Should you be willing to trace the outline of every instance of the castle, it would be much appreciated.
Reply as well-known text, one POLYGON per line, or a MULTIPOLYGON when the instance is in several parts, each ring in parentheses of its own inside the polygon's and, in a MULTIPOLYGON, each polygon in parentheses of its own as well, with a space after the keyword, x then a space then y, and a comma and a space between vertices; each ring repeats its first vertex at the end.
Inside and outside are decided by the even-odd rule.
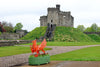
POLYGON ((40 19, 40 26, 47 26, 48 23, 55 24, 57 25, 55 26, 60 26, 73 27, 74 23, 74 18, 71 14, 71 12, 66 12, 60 11, 60 5, 56 5, 56 9, 55 7, 53 8, 49 8, 47 9, 48 13, 47 16, 41 16, 40 19))

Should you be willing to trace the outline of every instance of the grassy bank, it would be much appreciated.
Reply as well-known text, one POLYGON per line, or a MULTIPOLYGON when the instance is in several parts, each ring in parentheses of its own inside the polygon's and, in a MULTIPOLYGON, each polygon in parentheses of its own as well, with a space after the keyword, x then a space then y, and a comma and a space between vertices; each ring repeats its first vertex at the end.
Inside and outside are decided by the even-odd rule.
POLYGON ((65 42, 63 41, 68 42, 95 42, 95 40, 94 40, 87 35, 80 31, 74 28, 70 27, 56 27, 54 34, 54 41, 61 41, 65 42))
POLYGON ((22 36, 21 40, 33 40, 37 38, 40 38, 42 35, 43 37, 46 31, 46 28, 48 27, 38 27, 36 28, 23 37, 22 36))
MULTIPOLYGON (((56 28, 54 32, 53 31, 54 36, 53 41, 64 42, 97 42, 89 36, 80 31, 75 28, 69 27, 59 26, 57 27, 56 28)), ((38 27, 36 28, 20 39, 23 40, 33 40, 37 38, 40 38, 42 35, 43 37, 46 31, 47 27, 38 27)), ((99 42, 99 41, 98 40, 98 42, 99 42)))
MULTIPOLYGON (((0 57, 9 56, 14 55, 27 53, 31 53, 30 47, 26 47, 18 46, 9 46, 5 47, 0 47, 0 57)), ((51 50, 51 48, 45 48, 45 50, 51 50)))
POLYGON ((89 37, 97 42, 100 42, 100 35, 94 34, 88 34, 89 37))
POLYGON ((57 60, 62 61, 100 61, 100 46, 96 46, 94 47, 90 47, 77 50, 65 53, 55 55, 51 56, 51 60, 54 60, 59 61, 57 60))

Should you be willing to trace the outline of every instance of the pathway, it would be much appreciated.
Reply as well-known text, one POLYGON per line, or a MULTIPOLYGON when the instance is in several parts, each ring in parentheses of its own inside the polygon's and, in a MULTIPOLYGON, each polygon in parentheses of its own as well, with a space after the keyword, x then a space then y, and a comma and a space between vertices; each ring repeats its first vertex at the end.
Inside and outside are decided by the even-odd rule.
MULTIPOLYGON (((8 67, 21 64, 26 63, 28 62, 28 58, 31 53, 26 53, 28 54, 23 54, 10 56, 4 57, 0 57, 0 67, 8 67)), ((96 46, 100 46, 98 45, 88 45, 86 46, 47 46, 47 48, 52 48, 52 50, 47 51, 50 55, 54 55, 67 52, 75 50, 84 48, 89 47, 96 46)))

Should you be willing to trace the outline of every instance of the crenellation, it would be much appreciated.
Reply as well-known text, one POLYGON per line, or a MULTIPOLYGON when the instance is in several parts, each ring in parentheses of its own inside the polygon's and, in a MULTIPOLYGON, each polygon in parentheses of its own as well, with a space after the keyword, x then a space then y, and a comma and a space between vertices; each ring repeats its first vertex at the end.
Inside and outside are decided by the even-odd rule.
POLYGON ((55 24, 57 25, 55 26, 60 26, 73 27, 74 21, 74 17, 72 16, 70 11, 66 12, 67 11, 60 11, 60 5, 58 4, 57 3, 56 7, 46 9, 48 10, 48 12, 47 16, 41 16, 40 19, 40 26, 47 26, 48 23, 55 24))

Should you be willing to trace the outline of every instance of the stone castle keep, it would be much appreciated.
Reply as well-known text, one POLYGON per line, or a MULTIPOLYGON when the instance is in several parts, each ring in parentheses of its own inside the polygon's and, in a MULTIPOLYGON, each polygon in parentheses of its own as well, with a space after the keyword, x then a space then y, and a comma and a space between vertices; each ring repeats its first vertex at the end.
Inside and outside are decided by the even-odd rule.
POLYGON ((55 24, 57 25, 55 26, 60 26, 73 27, 74 23, 74 17, 70 15, 72 14, 70 12, 66 12, 60 11, 60 5, 56 5, 56 9, 55 7, 53 8, 49 8, 47 9, 48 13, 47 16, 41 16, 40 19, 40 26, 47 26, 48 23, 55 24))

